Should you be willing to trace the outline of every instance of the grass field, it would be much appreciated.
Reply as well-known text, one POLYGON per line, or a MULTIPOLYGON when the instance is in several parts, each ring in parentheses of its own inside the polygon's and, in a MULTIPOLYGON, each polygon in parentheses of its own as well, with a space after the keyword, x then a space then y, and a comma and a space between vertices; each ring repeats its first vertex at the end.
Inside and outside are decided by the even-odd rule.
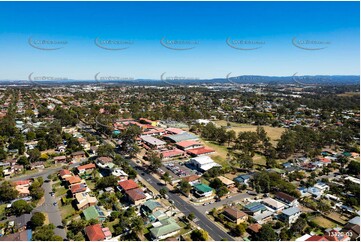
POLYGON ((61 216, 63 220, 64 219, 71 215, 75 213, 75 210, 71 204, 63 206, 60 207, 61 212, 61 216))
MULTIPOLYGON (((285 130, 285 128, 276 127, 264 126, 260 126, 264 128, 271 140, 271 142, 274 146, 275 145, 277 144, 277 140, 281 137, 282 134, 285 130)), ((255 132, 257 128, 257 125, 242 124, 238 123, 230 122, 231 125, 231 129, 235 131, 236 133, 250 131, 255 132)), ((218 120, 220 121, 213 121, 219 126, 227 126, 227 121, 223 120, 218 120)))
POLYGON ((361 95, 360 94, 359 92, 344 92, 346 93, 339 94, 336 96, 341 96, 348 97, 357 95, 361 95))
POLYGON ((333 228, 337 225, 335 223, 330 220, 327 219, 321 216, 320 216, 313 218, 313 222, 314 222, 320 226, 324 228, 333 228))

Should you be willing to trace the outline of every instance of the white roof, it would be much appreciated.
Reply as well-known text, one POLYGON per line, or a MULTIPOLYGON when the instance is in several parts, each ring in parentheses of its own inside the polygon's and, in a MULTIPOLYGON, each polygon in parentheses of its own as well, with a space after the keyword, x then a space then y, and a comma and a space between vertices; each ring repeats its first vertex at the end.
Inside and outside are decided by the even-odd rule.
POLYGON ((266 206, 267 204, 278 209, 279 208, 285 207, 285 204, 282 203, 275 200, 271 198, 266 198, 262 200, 264 201, 263 202, 266 206))
POLYGON ((190 159, 193 161, 194 161, 200 165, 210 164, 211 163, 216 163, 208 156, 199 156, 201 157, 197 157, 190 159))
POLYGON ((157 145, 164 145, 167 143, 163 141, 158 139, 151 136, 145 136, 143 135, 139 137, 141 138, 141 139, 146 142, 150 144, 157 145))

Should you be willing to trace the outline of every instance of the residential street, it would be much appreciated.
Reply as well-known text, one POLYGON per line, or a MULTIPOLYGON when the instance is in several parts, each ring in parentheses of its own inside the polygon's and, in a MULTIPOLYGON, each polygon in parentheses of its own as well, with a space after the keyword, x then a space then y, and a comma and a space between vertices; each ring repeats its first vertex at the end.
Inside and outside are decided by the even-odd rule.
MULTIPOLYGON (((45 182, 44 183, 42 187, 44 188, 45 195, 44 193, 45 200, 43 204, 35 209, 34 208, 34 213, 35 211, 42 212, 48 214, 49 220, 50 223, 54 224, 55 228, 54 230, 55 234, 60 236, 65 239, 66 237, 66 233, 62 226, 62 220, 60 211, 58 205, 54 205, 55 202, 58 202, 55 196, 51 196, 50 192, 52 192, 52 183, 51 181, 49 182, 45 182)), ((47 179, 48 174, 44 174, 42 177, 44 178, 44 181, 47 179)))
MULTIPOLYGON (((173 200, 175 205, 180 211, 186 215, 192 213, 196 216, 197 220, 195 223, 201 228, 207 231, 210 236, 215 240, 219 241, 223 239, 229 240, 230 241, 234 241, 233 237, 221 229, 206 217, 204 209, 199 209, 204 206, 195 206, 190 204, 185 201, 177 194, 172 193, 168 193, 170 199, 168 200, 173 200)), ((149 182, 153 186, 159 191, 163 186, 159 181, 149 174, 141 172, 136 169, 137 164, 133 161, 129 161, 130 165, 135 168, 141 177, 149 182)))

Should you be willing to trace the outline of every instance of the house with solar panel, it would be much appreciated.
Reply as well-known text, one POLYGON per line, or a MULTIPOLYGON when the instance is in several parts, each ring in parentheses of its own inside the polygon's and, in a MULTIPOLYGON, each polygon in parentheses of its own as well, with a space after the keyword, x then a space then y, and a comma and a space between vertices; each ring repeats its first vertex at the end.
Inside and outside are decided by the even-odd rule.
POLYGON ((265 206, 262 204, 258 202, 253 202, 244 206, 244 210, 247 214, 254 215, 261 214, 262 212, 267 210, 266 206, 265 206))

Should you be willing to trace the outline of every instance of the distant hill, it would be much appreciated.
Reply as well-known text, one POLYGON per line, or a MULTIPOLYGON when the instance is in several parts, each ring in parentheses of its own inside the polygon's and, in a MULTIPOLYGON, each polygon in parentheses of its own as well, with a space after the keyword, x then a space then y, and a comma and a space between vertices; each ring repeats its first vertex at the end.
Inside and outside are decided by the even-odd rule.
POLYGON ((273 85, 282 84, 295 84, 306 85, 310 84, 317 85, 331 85, 360 84, 360 76, 354 75, 330 75, 298 76, 296 74, 292 76, 263 76, 253 75, 233 76, 229 75, 229 77, 209 79, 189 80, 185 79, 175 80, 165 80, 139 79, 128 81, 103 81, 101 82, 93 80, 77 80, 55 81, 43 81, 13 80, 0 80, 0 85, 15 85, 13 86, 30 85, 70 85, 93 84, 107 84, 140 85, 186 85, 219 84, 228 84, 232 85, 243 84, 275 84, 273 85))

